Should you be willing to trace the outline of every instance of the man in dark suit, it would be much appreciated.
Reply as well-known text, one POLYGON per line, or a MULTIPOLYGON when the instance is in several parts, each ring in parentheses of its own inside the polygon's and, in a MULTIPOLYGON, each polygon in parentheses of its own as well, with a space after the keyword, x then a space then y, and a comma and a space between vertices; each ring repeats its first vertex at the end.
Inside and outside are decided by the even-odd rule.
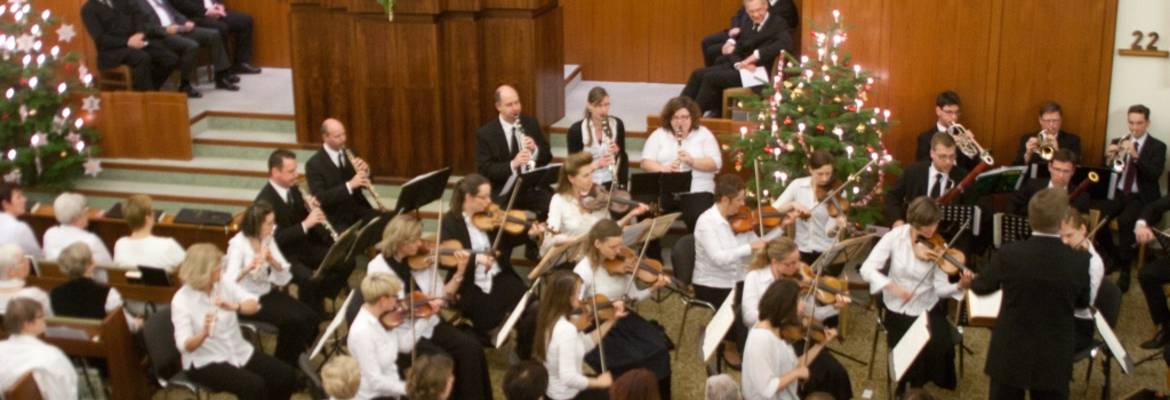
POLYGON ((343 123, 330 117, 324 121, 321 127, 323 146, 306 162, 305 172, 310 190, 319 202, 326 216, 335 229, 341 232, 360 220, 373 217, 375 213, 371 204, 365 197, 363 190, 371 186, 369 178, 369 168, 365 161, 356 157, 352 157, 352 164, 347 154, 350 150, 346 148, 347 133, 343 123))
MULTIPOLYGON (((476 163, 478 172, 490 181, 492 188, 492 196, 499 203, 506 203, 510 194, 500 192, 510 177, 523 173, 531 169, 547 165, 552 159, 551 149, 547 139, 542 132, 538 121, 534 118, 521 114, 522 106, 517 91, 509 85, 502 85, 495 91, 495 107, 499 113, 498 117, 480 127, 476 133, 477 139, 476 163)), ((551 196, 546 188, 539 188, 535 191, 519 193, 514 208, 536 212, 541 220, 545 217, 551 196)))
POLYGON ((991 379, 989 399, 1024 399, 1027 391, 1033 399, 1067 399, 1076 341, 1074 309, 1090 307, 1089 254, 1066 245, 1059 238, 1060 223, 1068 208, 1067 193, 1058 189, 1046 189, 1036 194, 1029 203, 1029 221, 1034 234, 1028 239, 1004 245, 970 286, 975 293, 984 295, 1003 290, 1002 303, 989 347, 985 371, 991 379))
MULTIPOLYGON (((956 165, 956 146, 952 137, 945 133, 938 133, 932 138, 930 154, 931 161, 914 163, 906 168, 885 197, 884 215, 887 221, 896 227, 904 223, 907 205, 914 199, 921 196, 928 196, 936 199, 958 184, 968 172, 956 165)), ((962 195, 961 202, 971 202, 970 190, 962 195)))
POLYGON ((1114 243, 1108 229, 1100 229, 1098 239, 1111 258, 1119 261, 1114 265, 1121 271, 1116 284, 1124 292, 1128 290, 1130 282, 1130 269, 1136 253, 1135 244, 1135 225, 1146 205, 1153 203, 1161 196, 1159 181, 1165 165, 1167 148, 1165 144, 1148 134, 1149 120, 1149 109, 1143 105, 1134 105, 1129 108, 1127 116, 1129 135, 1112 141, 1106 150, 1106 161, 1128 155, 1128 161, 1118 177, 1112 200, 1102 205, 1102 210, 1107 216, 1117 219, 1119 235, 1116 248, 1108 245, 1114 243))
MULTIPOLYGON (((1013 195, 1012 201, 1014 213, 1024 216, 1028 216, 1028 203, 1035 194, 1043 189, 1052 188, 1063 189, 1067 194, 1076 188, 1070 184, 1077 167, 1075 156, 1072 152, 1066 149, 1061 149, 1056 151, 1048 164, 1049 178, 1039 178, 1026 181, 1013 195)), ((1070 205, 1083 213, 1088 211, 1090 204, 1090 197, 1087 190, 1070 199, 1070 205)))
MULTIPOLYGON (((1170 341, 1170 310, 1163 290, 1163 286, 1170 283, 1170 257, 1164 257, 1144 264, 1139 272, 1138 281, 1146 301, 1149 314, 1155 327, 1155 332, 1152 338, 1140 345, 1144 349, 1155 349, 1166 348, 1170 341)), ((1138 220, 1134 229, 1137 242, 1144 244, 1152 241, 1165 234, 1155 232, 1153 227, 1157 226, 1165 212, 1170 211, 1170 195, 1147 205, 1142 212, 1142 218, 1138 220)))
POLYGON ((131 70, 134 91, 158 90, 178 64, 178 57, 161 43, 151 43, 146 40, 138 8, 125 0, 89 0, 81 8, 83 22, 98 51, 98 68, 107 69, 126 64, 131 70))
POLYGON ((1025 165, 1029 167, 1026 173, 1028 179, 1044 177, 1047 172, 1047 161, 1043 159, 1039 153, 1045 142, 1049 145, 1055 144, 1055 149, 1069 149, 1078 159, 1082 158, 1080 138, 1076 135, 1062 130, 1062 107, 1054 101, 1047 101, 1041 107, 1039 113, 1039 123, 1042 129, 1039 133, 1026 133, 1020 137, 1018 151, 1013 165, 1025 165))
MULTIPOLYGON (((293 265, 292 272, 299 289, 299 299, 320 314, 323 310, 321 298, 323 288, 311 281, 312 273, 321 263, 332 244, 331 236, 322 226, 322 222, 326 221, 324 214, 319 208, 310 207, 311 196, 307 197, 295 186, 298 176, 296 156, 290 150, 280 149, 273 151, 268 159, 269 179, 256 198, 257 201, 263 200, 273 206, 276 230, 274 238, 282 253, 293 265)), ((337 278, 331 276, 329 282, 335 286, 337 278)))
POLYGON ((231 72, 238 74, 255 74, 260 73, 261 69, 251 65, 253 20, 250 15, 236 11, 228 11, 222 0, 174 0, 174 6, 198 26, 217 30, 226 44, 229 39, 229 34, 234 34, 235 42, 235 51, 231 72))
POLYGON ((222 39, 217 31, 213 29, 198 27, 171 6, 168 0, 135 0, 143 17, 146 35, 150 38, 162 41, 163 45, 179 55, 179 63, 182 73, 182 82, 179 88, 191 98, 201 97, 200 93, 191 86, 195 78, 198 47, 208 47, 215 70, 215 88, 233 91, 240 90, 235 84, 239 79, 228 72, 230 65, 222 39))
MULTIPOLYGON (((930 161, 931 140, 936 132, 948 132, 949 127, 957 123, 961 112, 961 101, 959 95, 952 91, 948 90, 937 94, 936 99, 936 106, 935 111, 937 119, 935 126, 928 129, 918 135, 915 162, 930 161)), ((956 165, 967 170, 975 168, 979 161, 978 155, 969 156, 960 151, 956 155, 957 159, 956 165)), ((974 134, 968 131, 964 133, 974 140, 974 134)))
MULTIPOLYGON (((704 37, 701 43, 701 49, 704 55, 705 67, 710 67, 714 65, 716 60, 722 53, 724 45, 729 44, 734 45, 739 33, 752 28, 753 24, 744 7, 741 7, 730 21, 729 28, 704 37)), ((787 23, 790 34, 796 30, 800 23, 800 18, 798 10, 792 0, 769 0, 769 14, 782 17, 787 23)), ((786 50, 791 54, 798 54, 793 42, 786 50)))
POLYGON ((744 5, 752 25, 738 33, 737 42, 724 44, 720 55, 713 66, 696 69, 691 75, 681 95, 695 99, 704 114, 713 113, 719 110, 723 89, 743 86, 739 70, 754 71, 758 65, 770 71, 781 50, 787 49, 792 43, 788 30, 787 22, 780 16, 772 16, 768 9, 767 0, 745 0, 744 5))

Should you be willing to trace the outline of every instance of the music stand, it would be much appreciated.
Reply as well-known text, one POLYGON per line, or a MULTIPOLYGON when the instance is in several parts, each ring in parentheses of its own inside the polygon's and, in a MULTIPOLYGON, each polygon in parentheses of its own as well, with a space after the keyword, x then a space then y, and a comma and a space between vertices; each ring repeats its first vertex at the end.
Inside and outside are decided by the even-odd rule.
POLYGON ((988 194, 1013 192, 1019 189, 1022 184, 1026 167, 1022 166, 1006 166, 993 169, 982 173, 977 176, 974 185, 975 190, 979 197, 988 194))
POLYGON ((358 233, 355 242, 346 258, 351 260, 358 254, 365 251, 376 244, 381 240, 383 231, 388 223, 397 213, 397 211, 391 211, 376 217, 372 219, 362 227, 358 233))
POLYGON ((570 242, 555 244, 549 249, 536 266, 532 269, 528 275, 528 280, 535 280, 546 272, 545 271, 563 263, 572 261, 578 259, 584 248, 584 244, 588 243, 588 235, 582 235, 577 239, 570 242))
POLYGON ((141 265, 137 267, 140 274, 140 279, 143 284, 153 286, 170 287, 172 284, 169 275, 165 269, 141 265))
POLYGON ((357 238, 357 233, 360 229, 362 224, 359 222, 351 226, 339 235, 310 279, 314 282, 320 283, 329 272, 350 259, 350 251, 356 242, 357 238))
POLYGON ((551 163, 544 166, 536 168, 520 174, 512 175, 501 188, 499 193, 500 203, 505 203, 512 190, 521 190, 522 193, 542 187, 546 189, 557 183, 562 165, 561 163, 551 163))
POLYGON ((943 216, 941 221, 960 225, 970 220, 970 231, 973 236, 978 236, 980 231, 981 215, 981 210, 978 206, 970 205, 963 205, 948 204, 940 206, 943 216))
POLYGON ((451 173, 451 168, 447 167, 414 177, 403 185, 400 192, 395 206, 394 213, 399 214, 417 210, 434 201, 441 200, 451 173))
POLYGON ((623 244, 630 246, 646 241, 658 240, 664 236, 669 230, 672 224, 681 216, 681 212, 675 212, 650 219, 646 219, 623 229, 623 244), (649 230, 652 225, 653 231, 649 230))
POLYGON ((997 248, 1001 247, 1003 244, 1030 238, 1031 234, 1031 228, 1027 218, 1010 214, 1000 213, 993 214, 993 245, 997 248))
POLYGON ((686 172, 660 172, 638 173, 632 174, 630 178, 630 192, 633 199, 641 202, 658 204, 660 209, 666 212, 680 211, 680 195, 690 192, 691 180, 691 171, 686 172))

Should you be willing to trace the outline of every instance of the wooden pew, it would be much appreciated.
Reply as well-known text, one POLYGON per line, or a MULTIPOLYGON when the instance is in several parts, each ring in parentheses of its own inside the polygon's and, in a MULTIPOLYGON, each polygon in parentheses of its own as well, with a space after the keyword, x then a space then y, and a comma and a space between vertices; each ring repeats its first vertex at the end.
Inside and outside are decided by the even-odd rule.
MULTIPOLYGON (((228 240, 235 234, 238 228, 235 224, 224 226, 213 226, 178 223, 174 222, 175 214, 163 214, 162 220, 157 222, 152 232, 158 236, 175 238, 185 249, 195 243, 208 242, 215 244, 222 250, 226 250, 228 240)), ((117 239, 130 234, 130 229, 123 219, 107 218, 102 214, 104 210, 90 209, 90 220, 88 230, 97 234, 112 252, 117 239)), ((22 218, 29 224, 38 238, 42 238, 46 230, 58 224, 51 204, 39 204, 22 218)))
POLYGON ((39 400, 43 399, 36 382, 31 372, 29 372, 24 375, 11 387, 5 389, 3 398, 11 400, 39 400))
MULTIPOLYGON (((110 266, 99 266, 98 268, 106 272, 108 278, 107 282, 110 287, 117 289, 125 300, 132 300, 158 304, 169 304, 172 298, 180 287, 177 279, 172 279, 172 286, 155 286, 142 284, 137 279, 138 270, 134 268, 125 268, 110 266)), ((53 261, 39 260, 38 264, 41 271, 39 276, 29 276, 25 281, 31 286, 36 286, 48 292, 58 285, 65 283, 68 279, 60 269, 58 264, 53 261)))
POLYGON ((47 330, 43 341, 58 347, 69 356, 106 359, 108 365, 109 381, 113 399, 141 399, 150 398, 147 380, 141 361, 143 357, 135 349, 132 336, 127 326, 125 315, 120 307, 108 314, 104 320, 98 320, 54 317, 46 319, 47 330), (63 330, 82 337, 64 337, 57 332, 63 330))

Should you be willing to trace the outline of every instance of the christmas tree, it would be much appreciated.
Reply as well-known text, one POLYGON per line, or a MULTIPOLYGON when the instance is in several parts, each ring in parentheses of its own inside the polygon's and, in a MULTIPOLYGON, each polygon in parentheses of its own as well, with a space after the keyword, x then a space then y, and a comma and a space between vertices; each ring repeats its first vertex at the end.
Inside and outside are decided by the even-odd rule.
POLYGON ((850 56, 841 50, 849 35, 842 27, 839 11, 833 10, 833 22, 825 30, 814 30, 812 35, 816 45, 816 58, 805 56, 798 58, 784 54, 783 65, 759 97, 745 97, 740 104, 750 112, 759 123, 755 130, 741 128, 739 137, 731 147, 734 152, 736 170, 749 169, 749 196, 754 198, 758 189, 767 204, 778 197, 792 180, 807 175, 808 156, 815 150, 826 150, 835 155, 834 175, 838 182, 844 182, 850 176, 864 169, 848 182, 842 193, 852 206, 849 211, 850 221, 864 225, 879 221, 881 217, 880 196, 888 174, 896 173, 897 167, 883 145, 882 138, 892 124, 890 109, 867 108, 866 103, 876 80, 859 66, 850 63, 850 56))
POLYGON ((7 4, 0 4, 0 129, 0 173, 5 181, 20 183, 27 186, 65 187, 84 172, 95 174, 101 167, 92 159, 98 134, 90 124, 99 102, 91 86, 93 77, 74 52, 62 52, 61 48, 75 37, 75 29, 71 24, 59 24, 48 10, 37 11, 25 0, 9 0, 7 4))

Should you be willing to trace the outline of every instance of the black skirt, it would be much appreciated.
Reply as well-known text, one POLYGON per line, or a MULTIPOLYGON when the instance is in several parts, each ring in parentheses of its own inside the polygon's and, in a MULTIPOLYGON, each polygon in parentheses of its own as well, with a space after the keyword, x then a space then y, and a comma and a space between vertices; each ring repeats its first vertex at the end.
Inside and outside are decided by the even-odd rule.
MULTIPOLYGON (((649 322, 634 312, 630 312, 626 317, 618 320, 602 340, 607 368, 615 379, 626 371, 643 367, 654 373, 659 380, 670 379, 671 373, 669 347, 668 339, 662 327, 649 322)), ((599 348, 596 347, 585 356, 586 363, 595 371, 601 371, 599 348)))
MULTIPOLYGON (((907 371, 899 383, 899 390, 907 383, 912 387, 922 387, 929 381, 941 388, 953 390, 957 384, 956 370, 954 361, 955 357, 955 347, 951 325, 946 319, 945 314, 934 312, 928 312, 928 324, 931 337, 929 341, 907 371)), ((883 323, 887 331, 887 344, 889 349, 893 349, 912 325, 917 318, 887 310, 883 323)))
MULTIPOLYGON (((851 381, 848 372, 826 347, 818 355, 809 365, 809 379, 801 386, 800 393, 801 398, 807 397, 810 393, 821 392, 831 394, 835 400, 846 400, 851 399, 853 395, 851 381)), ((798 357, 804 353, 805 348, 803 342, 792 345, 798 357)))

